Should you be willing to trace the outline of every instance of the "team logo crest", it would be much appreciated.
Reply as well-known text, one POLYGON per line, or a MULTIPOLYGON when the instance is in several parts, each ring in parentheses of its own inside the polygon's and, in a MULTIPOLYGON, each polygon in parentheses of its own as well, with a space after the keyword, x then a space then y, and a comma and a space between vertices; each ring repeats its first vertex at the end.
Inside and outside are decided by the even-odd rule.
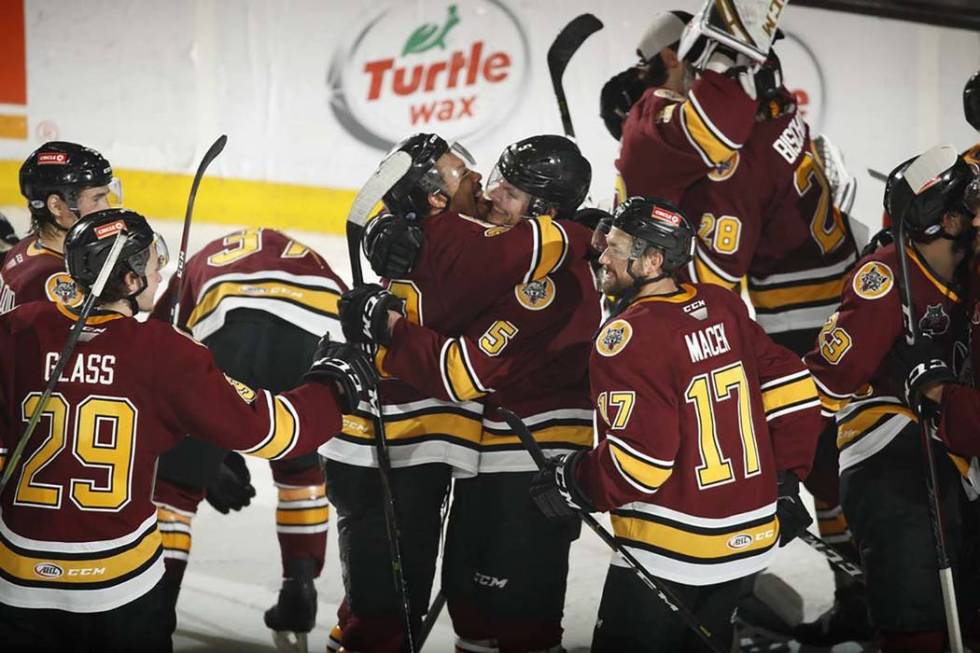
POLYGON ((255 400, 256 392, 248 386, 241 382, 225 374, 225 377, 228 382, 236 391, 242 399, 244 401, 250 404, 255 400))
POLYGON ((518 301, 524 308, 534 311, 543 310, 552 304, 556 295, 556 288, 554 282, 547 276, 539 280, 528 283, 515 286, 515 295, 518 301))
POLYGON ((885 296, 891 289, 894 284, 892 272, 888 266, 880 262, 870 261, 860 268, 853 278, 852 285, 854 292, 861 298, 872 300, 885 296))
POLYGON ((83 300, 83 295, 79 290, 77 286, 70 276, 64 272, 60 272, 52 275, 47 279, 45 287, 47 296, 50 301, 70 307, 75 307, 81 304, 83 300))
POLYGON ((596 349, 598 353, 606 357, 611 357, 616 355, 625 348, 632 336, 633 330, 629 322, 621 319, 617 319, 606 326, 601 330, 596 340, 596 349))
POLYGON ((918 322, 918 326, 921 333, 931 336, 939 335, 947 332, 950 324, 950 318, 940 303, 935 305, 928 305, 925 312, 918 322))
POLYGON ((739 154, 736 150, 728 160, 715 166, 707 175, 710 180, 717 182, 725 181, 731 177, 735 172, 738 166, 740 159, 739 154))

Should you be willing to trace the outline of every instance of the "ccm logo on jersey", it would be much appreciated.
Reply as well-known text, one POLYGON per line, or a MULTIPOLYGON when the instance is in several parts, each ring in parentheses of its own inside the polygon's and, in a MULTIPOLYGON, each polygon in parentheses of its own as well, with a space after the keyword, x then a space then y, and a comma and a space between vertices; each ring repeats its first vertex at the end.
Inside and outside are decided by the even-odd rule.
POLYGON ((689 353, 692 362, 698 362, 730 351, 731 348, 726 336, 723 323, 719 323, 684 336, 689 353))
POLYGON ((476 583, 483 586, 498 589, 504 589, 510 580, 506 578, 501 579, 478 572, 474 572, 473 580, 476 583))
MULTIPOLYGON (((79 383, 112 385, 114 377, 114 366, 117 358, 113 355, 89 354, 78 354, 70 371, 66 367, 58 381, 62 383, 79 383)), ((48 352, 45 361, 45 367, 44 380, 47 381, 57 364, 60 355, 55 352, 48 352)))
POLYGON ((683 312, 694 318, 702 321, 706 319, 708 314, 705 300, 697 300, 682 307, 683 312))

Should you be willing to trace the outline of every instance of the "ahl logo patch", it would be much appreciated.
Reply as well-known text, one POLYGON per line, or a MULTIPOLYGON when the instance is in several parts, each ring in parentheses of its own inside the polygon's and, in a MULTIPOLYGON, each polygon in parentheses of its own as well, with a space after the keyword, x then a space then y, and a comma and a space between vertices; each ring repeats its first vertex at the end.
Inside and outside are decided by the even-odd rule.
POLYGON ((738 166, 740 159, 737 150, 728 160, 717 165, 709 171, 707 176, 711 181, 718 182, 725 181, 734 175, 738 166))
POLYGON ((751 535, 743 533, 734 536, 728 540, 727 544, 729 548, 737 550, 743 549, 749 546, 753 543, 753 539, 751 535))
POLYGON ((861 267, 854 276, 852 282, 853 291, 860 297, 871 300, 878 299, 886 295, 894 285, 894 277, 890 268, 882 262, 870 261, 861 267))
POLYGON ((241 382, 225 374, 225 377, 228 382, 236 391, 243 401, 250 404, 255 400, 256 392, 248 386, 241 382))
POLYGON ((51 562, 39 562, 34 567, 34 572, 39 576, 46 578, 57 578, 63 575, 64 571, 59 565, 51 562))
POLYGON ((547 276, 539 280, 515 286, 515 295, 521 306, 529 310, 536 311, 545 309, 552 304, 556 296, 556 288, 554 282, 547 276))
POLYGON ((918 325, 920 332, 926 335, 933 336, 943 334, 947 332, 950 324, 950 318, 940 303, 935 305, 927 305, 926 311, 920 319, 918 325))
POLYGON ((76 284, 68 274, 63 272, 59 272, 49 276, 45 284, 46 294, 50 301, 70 307, 77 307, 83 302, 83 295, 79 290, 76 284))
POLYGON ((621 319, 617 319, 610 323, 601 330, 596 340, 596 349, 599 354, 606 357, 611 357, 616 355, 625 348, 632 336, 633 330, 629 322, 621 319))

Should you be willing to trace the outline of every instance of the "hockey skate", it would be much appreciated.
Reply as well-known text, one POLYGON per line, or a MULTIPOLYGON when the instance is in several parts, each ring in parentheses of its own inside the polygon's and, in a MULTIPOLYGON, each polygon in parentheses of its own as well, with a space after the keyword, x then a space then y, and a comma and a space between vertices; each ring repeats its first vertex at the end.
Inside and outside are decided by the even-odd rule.
POLYGON ((314 628, 317 609, 317 597, 312 570, 313 560, 298 560, 287 563, 289 576, 284 579, 278 597, 278 602, 264 613, 264 624, 273 631, 273 640, 277 650, 283 653, 308 653, 307 634, 314 628))

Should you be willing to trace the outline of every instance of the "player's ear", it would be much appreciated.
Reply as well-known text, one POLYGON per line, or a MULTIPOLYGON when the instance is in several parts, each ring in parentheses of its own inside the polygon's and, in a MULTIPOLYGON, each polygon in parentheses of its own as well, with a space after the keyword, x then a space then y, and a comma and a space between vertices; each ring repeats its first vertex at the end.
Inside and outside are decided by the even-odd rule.
POLYGON ((648 247, 642 258, 643 268, 643 272, 645 276, 654 276, 659 273, 662 269, 664 258, 662 251, 654 247, 648 247))
POLYGON ((669 47, 666 47, 661 50, 659 54, 666 69, 671 69, 678 65, 680 61, 675 50, 674 50, 669 47))
POLYGON ((435 208, 441 210, 445 209, 448 204, 448 200, 443 193, 435 192, 437 193, 430 193, 427 198, 430 205, 435 208))

